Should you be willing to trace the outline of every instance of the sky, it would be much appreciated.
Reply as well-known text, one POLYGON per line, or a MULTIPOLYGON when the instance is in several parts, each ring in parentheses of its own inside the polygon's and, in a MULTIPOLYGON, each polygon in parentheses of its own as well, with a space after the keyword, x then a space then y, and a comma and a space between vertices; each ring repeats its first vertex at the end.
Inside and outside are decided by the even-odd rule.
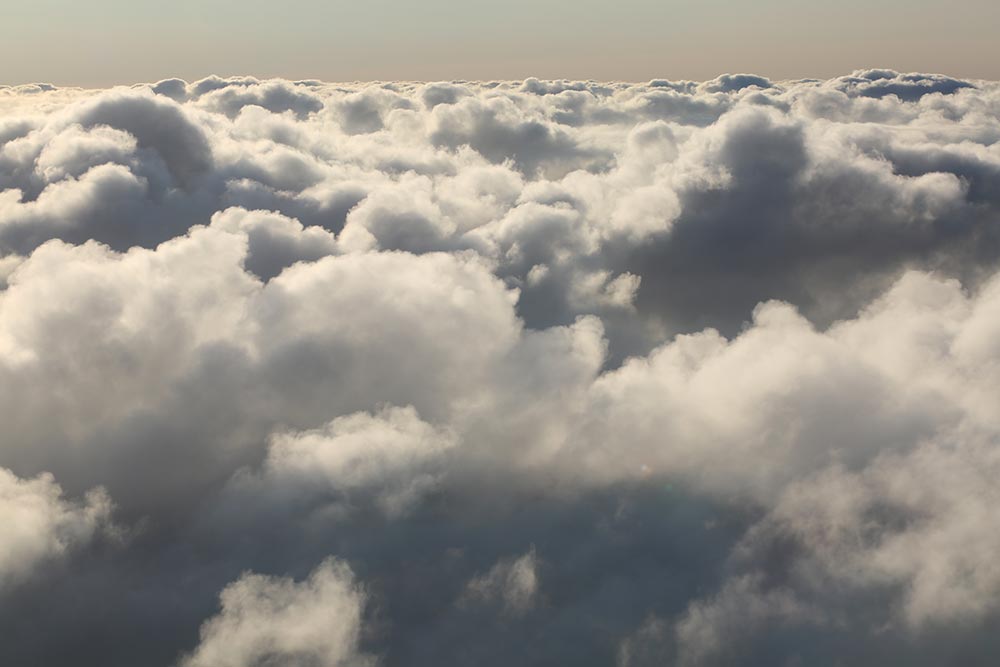
POLYGON ((824 2, 785 0, 751 2, 675 0, 510 0, 506 2, 427 0, 420 2, 373 0, 366 2, 287 0, 283 2, 216 0, 157 3, 119 0, 7 2, 0 34, 3 84, 46 82, 64 85, 102 86, 179 77, 192 81, 211 74, 271 76, 334 81, 559 78, 642 81, 658 78, 706 80, 724 72, 753 72, 776 78, 826 78, 862 67, 888 67, 903 71, 927 71, 974 78, 1000 78, 995 51, 995 27, 1000 21, 1000 8, 989 0, 958 0, 952 3, 896 0, 824 2))

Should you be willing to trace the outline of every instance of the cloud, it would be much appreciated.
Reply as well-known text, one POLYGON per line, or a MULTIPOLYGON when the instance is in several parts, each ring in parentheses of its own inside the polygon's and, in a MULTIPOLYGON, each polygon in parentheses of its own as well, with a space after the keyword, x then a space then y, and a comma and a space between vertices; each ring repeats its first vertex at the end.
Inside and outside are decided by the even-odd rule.
POLYGON ((244 262, 245 269, 265 281, 277 276, 286 268, 299 261, 314 261, 326 256, 339 253, 336 237, 326 230, 315 226, 306 228, 297 220, 277 213, 258 210, 254 211, 233 207, 212 215, 211 227, 246 234, 247 252, 244 262))
POLYGON ((711 81, 704 84, 703 89, 709 92, 723 92, 728 93, 740 91, 746 88, 753 87, 761 89, 767 89, 772 87, 772 83, 767 78, 751 74, 724 74, 711 81))
POLYGON ((501 560, 486 573, 469 580, 462 599, 467 603, 491 603, 500 602, 507 613, 518 614, 524 612, 534 605, 539 586, 537 569, 538 565, 534 549, 517 558, 501 560))
POLYGON ((282 577, 271 577, 248 573, 225 588, 220 594, 221 612, 201 626, 201 643, 181 664, 185 667, 242 667, 277 664, 306 664, 327 667, 373 664, 371 660, 357 652, 364 595, 354 582, 350 569, 344 564, 329 559, 320 564, 305 581, 298 582, 282 577))
POLYGON ((127 132, 136 138, 138 147, 152 150, 161 158, 172 176, 180 187, 191 187, 197 177, 209 169, 212 163, 211 149, 203 130, 178 105, 148 96, 129 94, 120 94, 97 98, 94 102, 82 106, 74 117, 83 127, 106 126, 127 132))
POLYGON ((238 480, 236 493, 243 502, 262 502, 254 496, 264 495, 265 504, 289 502, 298 507, 307 506, 319 499, 328 505, 336 494, 343 494, 344 502, 350 504, 350 495, 374 489, 377 493, 376 504, 390 516, 399 516, 440 483, 438 466, 442 454, 456 444, 453 436, 421 421, 413 407, 385 409, 376 416, 358 413, 337 418, 320 429, 275 434, 272 438, 261 477, 238 480))
POLYGON ((903 74, 890 70, 858 70, 851 75, 840 79, 842 85, 862 96, 877 98, 893 95, 904 101, 915 101, 926 95, 937 93, 948 95, 965 88, 974 88, 976 84, 941 75, 912 73, 913 74, 903 74))
MULTIPOLYGON (((323 107, 322 100, 293 84, 282 81, 271 81, 240 87, 225 85, 216 90, 199 94, 197 98, 199 106, 223 113, 228 116, 235 117, 245 108, 251 105, 263 108, 272 113, 278 114, 289 112, 300 118, 305 118, 311 113, 320 111, 323 107)), ((162 83, 157 85, 162 89, 162 83)))
POLYGON ((0 610, 2 664, 215 666, 515 664, 985 664, 1000 650, 996 522, 1000 306, 1000 88, 997 83, 865 69, 830 81, 777 81, 734 73, 706 82, 656 80, 643 84, 560 81, 339 84, 213 77, 93 91, 42 86, 0 88, 0 483, 0 610))
POLYGON ((110 500, 102 489, 96 489, 87 494, 82 502, 63 500, 61 489, 51 475, 41 475, 33 479, 20 479, 6 469, 0 469, 0 515, 5 529, 0 554, 0 596, 11 586, 30 576, 37 568, 46 562, 65 557, 75 548, 86 545, 98 533, 111 527, 109 522, 111 510, 110 500))

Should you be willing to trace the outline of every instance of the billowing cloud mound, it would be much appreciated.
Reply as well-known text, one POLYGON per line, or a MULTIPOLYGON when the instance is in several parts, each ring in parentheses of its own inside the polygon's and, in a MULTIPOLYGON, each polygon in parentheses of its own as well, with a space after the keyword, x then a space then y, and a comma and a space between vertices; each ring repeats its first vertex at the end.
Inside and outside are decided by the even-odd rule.
POLYGON ((220 596, 222 612, 203 625, 198 649, 182 663, 185 667, 243 667, 279 664, 345 666, 360 667, 371 662, 356 653, 363 597, 353 583, 348 566, 326 560, 304 582, 298 583, 287 579, 245 574, 224 589, 220 596))
POLYGON ((638 84, 555 81, 357 85, 214 78, 93 91, 36 86, 0 88, 0 569, 0 664, 219 667, 573 664, 577 665, 990 664, 1000 645, 991 629, 1000 621, 1000 482, 1000 84, 870 69, 829 81, 780 82, 749 74, 638 84))
POLYGON ((0 469, 0 517, 3 521, 4 534, 0 556, 0 591, 31 575, 33 569, 40 563, 64 556, 66 552, 90 541, 100 529, 106 528, 110 508, 107 496, 99 490, 88 493, 83 503, 69 503, 61 498, 61 490, 50 475, 42 475, 32 480, 20 480, 6 469, 0 469))

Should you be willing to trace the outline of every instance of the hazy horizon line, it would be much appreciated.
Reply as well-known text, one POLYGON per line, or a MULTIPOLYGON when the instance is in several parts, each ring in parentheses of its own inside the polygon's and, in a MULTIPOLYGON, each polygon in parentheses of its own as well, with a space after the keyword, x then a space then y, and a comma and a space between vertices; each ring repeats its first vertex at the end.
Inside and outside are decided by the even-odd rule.
POLYGON ((481 84, 522 82, 532 80, 552 82, 558 81, 603 84, 626 84, 641 85, 656 81, 703 83, 714 81, 727 76, 753 76, 767 79, 771 84, 820 82, 829 81, 858 74, 862 72, 889 71, 902 75, 940 76, 958 80, 987 82, 1000 80, 987 77, 962 75, 942 70, 897 69, 892 67, 870 66, 854 68, 831 76, 819 76, 781 77, 754 70, 726 70, 708 78, 659 76, 644 78, 605 78, 527 75, 522 77, 495 77, 477 78, 455 77, 431 78, 374 78, 344 79, 280 75, 261 75, 249 73, 220 74, 216 72, 197 77, 171 76, 141 80, 118 80, 102 84, 76 83, 66 83, 55 80, 31 80, 15 83, 0 81, 0 88, 17 88, 31 86, 50 86, 60 89, 72 88, 90 90, 148 85, 173 80, 183 81, 187 84, 215 78, 220 80, 253 79, 258 81, 281 80, 296 84, 314 83, 340 85, 399 83, 425 84, 440 83, 481 84))

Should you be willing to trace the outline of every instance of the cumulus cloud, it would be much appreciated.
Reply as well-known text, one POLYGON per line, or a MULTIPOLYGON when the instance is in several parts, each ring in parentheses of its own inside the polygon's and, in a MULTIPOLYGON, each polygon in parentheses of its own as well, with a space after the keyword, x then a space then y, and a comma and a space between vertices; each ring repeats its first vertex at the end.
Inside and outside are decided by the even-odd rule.
POLYGON ((261 479, 238 480, 239 496, 243 501, 264 498, 265 503, 292 502, 303 507, 319 498, 327 507, 336 494, 343 494, 345 503, 350 504, 350 493, 376 489, 376 504, 389 515, 400 515, 438 484, 441 472, 435 464, 443 452, 456 444, 453 436, 421 421, 413 407, 384 409, 377 417, 362 412, 337 418, 319 429, 275 434, 272 438, 261 479))
POLYGON ((62 490, 51 475, 41 475, 33 479, 19 479, 8 470, 0 468, 0 515, 4 528, 3 540, 0 544, 0 596, 5 589, 29 576, 37 567, 45 562, 64 557, 74 548, 85 545, 100 531, 111 526, 109 522, 111 507, 109 497, 100 488, 88 493, 83 501, 76 502, 63 499, 62 490))
POLYGON ((1000 85, 934 75, 865 70, 827 81, 773 81, 751 74, 728 74, 707 82, 657 80, 644 84, 561 81, 340 84, 214 77, 191 83, 177 79, 100 91, 37 86, 0 89, 0 487, 0 624, 11 631, 0 649, 3 664, 217 666, 515 664, 986 664, 1000 647, 991 629, 1000 619, 997 520, 1000 360, 1000 85))
POLYGON ((321 667, 359 666, 374 663, 357 652, 364 596, 353 580, 351 570, 342 563, 327 559, 300 583, 284 577, 271 577, 248 573, 225 588, 220 595, 221 611, 202 626, 200 643, 194 652, 180 663, 185 667, 244 667, 279 664, 315 665, 321 667))

